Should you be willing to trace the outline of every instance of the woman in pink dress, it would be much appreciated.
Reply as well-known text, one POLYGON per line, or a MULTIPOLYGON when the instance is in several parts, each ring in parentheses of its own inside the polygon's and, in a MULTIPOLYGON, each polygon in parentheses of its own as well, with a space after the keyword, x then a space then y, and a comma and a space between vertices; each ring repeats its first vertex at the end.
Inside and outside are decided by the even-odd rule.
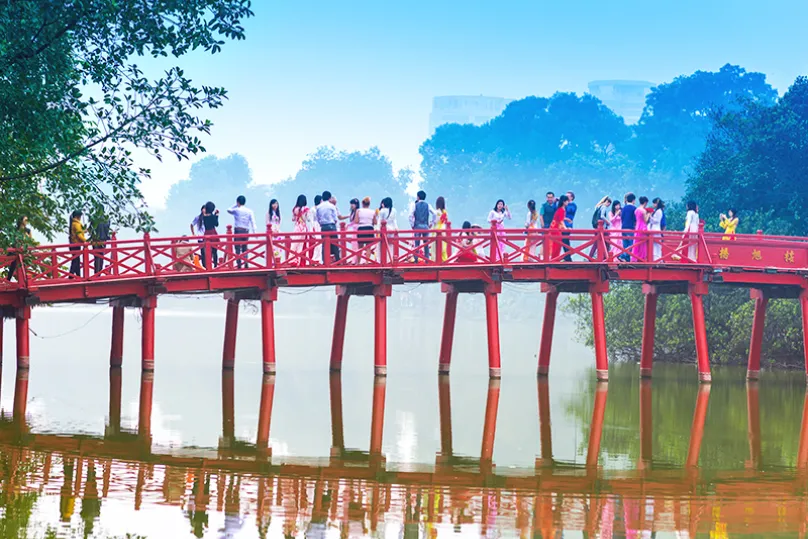
POLYGON ((621 254, 622 248, 622 234, 621 230, 622 226, 622 207, 620 201, 614 200, 611 207, 610 218, 609 236, 610 250, 611 257, 617 258, 621 254))
POLYGON ((642 195, 639 199, 639 205, 635 211, 636 222, 634 240, 634 244, 632 250, 632 261, 637 262, 646 262, 648 259, 647 238, 648 222, 650 215, 647 209, 648 198, 642 195))
POLYGON ((307 197, 302 194, 298 196, 296 204, 292 211, 294 239, 291 249, 292 253, 298 257, 293 263, 297 265, 305 265, 305 259, 312 255, 305 253, 309 239, 307 233, 310 229, 310 210, 307 206, 307 197))

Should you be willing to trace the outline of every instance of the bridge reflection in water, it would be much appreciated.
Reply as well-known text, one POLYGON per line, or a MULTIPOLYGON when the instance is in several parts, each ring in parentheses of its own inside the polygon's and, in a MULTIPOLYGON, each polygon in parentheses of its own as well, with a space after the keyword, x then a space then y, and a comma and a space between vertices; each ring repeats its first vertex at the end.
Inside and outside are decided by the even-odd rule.
MULTIPOLYGON (((757 383, 748 383, 746 390, 749 457, 743 470, 706 472, 698 467, 711 390, 709 384, 698 387, 685 465, 679 469, 653 459, 652 381, 639 382, 639 460, 627 471, 607 470, 599 466, 609 384, 596 384, 584 465, 559 462, 553 458, 549 381, 540 377, 537 392, 540 445, 534 467, 497 469, 493 457, 500 390, 499 380, 489 380, 479 457, 471 458, 453 454, 450 377, 439 378, 440 450, 433 465, 403 465, 387 462, 382 452, 386 379, 375 377, 368 450, 346 449, 343 436, 342 386, 339 372, 330 374, 331 452, 328 458, 273 457, 268 445, 275 376, 264 376, 258 433, 254 444, 234 437, 234 372, 222 371, 222 433, 218 449, 162 452, 151 445, 149 405, 153 380, 150 372, 141 378, 141 413, 136 431, 121 429, 121 370, 113 367, 110 373, 109 421, 103 437, 30 433, 25 416, 28 371, 18 370, 13 415, 4 418, 0 434, 3 491, 8 503, 31 492, 60 497, 59 520, 70 520, 80 499, 81 518, 90 524, 101 515, 104 499, 129 500, 135 512, 155 504, 173 506, 198 537, 207 532, 209 513, 224 514, 225 527, 255 526, 257 537, 339 529, 342 535, 381 535, 387 526, 397 526, 407 538, 466 529, 475 533, 551 537, 561 530, 579 530, 603 537, 635 531, 678 531, 680 535, 778 532, 805 535, 808 518, 808 394, 805 399, 796 468, 763 469, 757 383)), ((55 522, 57 514, 42 517, 55 522)))

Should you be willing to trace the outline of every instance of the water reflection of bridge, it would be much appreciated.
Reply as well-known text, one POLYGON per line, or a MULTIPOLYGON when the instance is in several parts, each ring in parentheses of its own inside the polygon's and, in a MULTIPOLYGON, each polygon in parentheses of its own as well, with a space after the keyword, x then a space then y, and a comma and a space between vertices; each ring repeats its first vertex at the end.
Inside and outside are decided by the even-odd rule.
POLYGON ((559 529, 601 532, 608 530, 679 530, 693 535, 703 531, 756 533, 776 531, 805 533, 808 520, 808 397, 804 406, 796 469, 763 470, 757 385, 747 385, 747 423, 750 455, 744 471, 703 473, 698 466, 711 386, 698 388, 685 466, 678 469, 652 459, 651 382, 642 382, 639 398, 640 420, 640 454, 636 469, 621 472, 605 470, 598 465, 609 385, 600 382, 595 390, 585 465, 558 463, 553 457, 548 380, 539 379, 537 389, 541 450, 533 468, 498 470, 493 462, 500 384, 495 379, 488 384, 479 458, 460 457, 453 453, 450 377, 441 377, 439 387, 441 449, 432 465, 402 467, 387 462, 382 453, 386 383, 382 377, 374 380, 369 450, 350 450, 344 446, 341 379, 337 372, 330 377, 332 448, 330 457, 320 459, 272 458, 268 443, 275 379, 264 376, 258 435, 255 443, 236 440, 234 433, 234 385, 232 372, 224 371, 222 387, 223 423, 219 449, 161 452, 152 448, 148 408, 142 402, 150 399, 152 377, 144 376, 141 381, 141 405, 137 431, 121 430, 121 369, 111 369, 109 422, 104 436, 78 436, 30 433, 25 420, 27 377, 17 375, 13 417, 0 430, 0 452, 9 462, 2 480, 6 497, 37 490, 62 497, 62 512, 71 508, 76 497, 88 501, 132 496, 136 511, 145 501, 182 506, 194 527, 206 521, 205 513, 214 509, 239 516, 245 507, 255 518, 260 534, 265 533, 274 515, 287 533, 308 526, 332 526, 347 530, 377 531, 384 521, 435 529, 445 526, 481 525, 482 531, 501 526, 550 537, 559 529))

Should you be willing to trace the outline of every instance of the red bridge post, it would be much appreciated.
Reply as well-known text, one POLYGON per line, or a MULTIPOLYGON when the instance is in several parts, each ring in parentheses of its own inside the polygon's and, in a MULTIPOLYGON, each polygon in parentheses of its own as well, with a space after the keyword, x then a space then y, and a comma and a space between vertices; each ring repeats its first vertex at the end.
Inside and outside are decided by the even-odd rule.
POLYGON ((490 379, 488 385, 481 449, 481 468, 483 462, 488 465, 492 464, 496 429, 497 418, 500 392, 500 380, 496 379, 490 379))
POLYGON ((16 329, 17 369, 28 369, 30 360, 30 351, 29 347, 30 341, 29 321, 31 316, 31 309, 28 305, 20 308, 16 310, 16 329))
POLYGON ((450 370, 456 315, 458 297, 458 293, 450 284, 442 283, 441 287, 445 295, 445 307, 439 357, 439 374, 448 374, 450 370))
POLYGON ((704 307, 703 306, 703 296, 707 294, 707 283, 689 284, 688 291, 691 300, 697 358, 699 375, 699 381, 706 383, 711 382, 711 377, 707 337, 706 332, 704 307))
POLYGON ((237 332, 239 309, 239 299, 230 296, 226 301, 226 312, 225 329, 223 345, 222 369, 234 369, 236 346, 237 332))
POLYGON ((21 429, 27 430, 26 418, 29 370, 25 368, 18 367, 16 372, 14 398, 12 416, 15 423, 21 429))
POLYGON ((598 463, 605 411, 608 392, 608 384, 604 382, 598 382, 595 393, 592 420, 589 436, 587 455, 586 462, 586 467, 590 469, 595 469, 598 463))
POLYGON ((797 461, 797 467, 802 470, 808 469, 808 391, 805 392, 804 402, 798 452, 797 461))
POLYGON ((381 456, 382 449, 384 421, 386 388, 386 379, 383 377, 375 377, 374 380, 370 443, 370 456, 381 456))
POLYGON ((263 292, 261 298, 262 349, 263 374, 274 374, 276 371, 276 352, 275 339, 274 316, 274 302, 277 301, 278 293, 277 287, 272 287, 263 292))
POLYGON ((109 414, 108 433, 114 436, 120 434, 121 422, 122 396, 122 371, 121 367, 111 367, 109 375, 109 414))
POLYGON ((155 320, 156 296, 149 296, 142 299, 142 371, 154 371, 155 346, 155 320))
POLYGON ((608 369, 608 356, 606 336, 605 317, 603 297, 603 293, 608 292, 608 281, 602 281, 590 284, 590 292, 592 303, 594 344, 596 359, 596 372, 597 380, 602 381, 607 381, 609 376, 608 369))
POLYGON ((112 330, 110 356, 110 367, 121 367, 123 355, 123 342, 124 334, 125 312, 123 306, 113 305, 112 310, 112 330))
POLYGON ((375 376, 386 376, 387 372, 387 305, 386 301, 392 292, 392 285, 379 285, 374 287, 373 293, 374 299, 374 331, 375 335, 374 344, 374 372, 375 376))
POLYGON ((234 429, 235 416, 234 393, 234 373, 232 369, 227 369, 222 371, 222 436, 225 443, 229 446, 235 438, 234 429))
POLYGON ((759 289, 750 289, 750 295, 755 301, 754 313, 748 360, 747 380, 756 380, 759 378, 762 347, 763 342, 766 310, 768 302, 768 298, 765 292, 759 289))
POLYGON ((643 286, 643 291, 645 299, 644 309, 643 330, 641 354, 640 376, 644 378, 650 378, 652 374, 655 336, 655 325, 657 314, 658 291, 654 285, 645 283, 643 286))
POLYGON ((262 386, 257 435, 257 446, 259 450, 267 450, 269 447, 269 440, 272 410, 274 398, 275 378, 275 374, 264 374, 262 378, 262 386))
POLYGON ((693 468, 698 465, 701 444, 703 437, 704 427, 709 400, 710 392, 710 385, 703 385, 699 387, 691 431, 690 441, 686 461, 686 467, 693 468))
POLYGON ((544 314, 539 352, 537 372, 538 376, 547 376, 549 372, 550 359, 553 340, 554 326, 558 296, 559 292, 556 287, 545 283, 541 283, 542 292, 545 292, 545 305, 544 314))
MULTIPOLYGON (((348 304, 350 296, 344 287, 337 287, 337 298, 330 362, 330 369, 332 372, 341 371, 343 356, 344 343, 348 304)), ((331 256, 327 252, 324 256, 331 256)))
POLYGON ((484 290, 486 313, 488 344, 489 368, 489 378, 501 378, 501 361, 498 310, 498 295, 501 291, 501 283, 487 283, 484 290))
POLYGON ((537 384, 538 404, 540 429, 541 451, 541 458, 537 461, 537 465, 551 465, 553 461, 552 434, 550 408, 549 382, 546 377, 538 378, 537 384))

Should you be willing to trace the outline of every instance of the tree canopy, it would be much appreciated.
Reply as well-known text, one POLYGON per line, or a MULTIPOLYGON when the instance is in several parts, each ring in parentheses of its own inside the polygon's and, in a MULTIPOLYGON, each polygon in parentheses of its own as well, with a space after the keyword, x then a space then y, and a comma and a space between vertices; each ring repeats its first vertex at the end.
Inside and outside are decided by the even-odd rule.
POLYGON ((210 132, 211 123, 199 115, 201 110, 219 107, 227 97, 223 87, 195 86, 180 67, 171 67, 154 76, 135 61, 182 56, 194 50, 217 53, 228 39, 244 39, 242 21, 252 15, 249 0, 141 0, 122 2, 107 0, 18 0, 0 4, 0 127, 0 193, 7 224, 25 213, 34 228, 50 237, 64 229, 67 212, 80 208, 93 215, 108 215, 116 225, 145 230, 153 226, 138 185, 150 171, 135 166, 131 152, 138 150, 160 158, 167 153, 181 159, 204 149, 197 135, 210 132))

